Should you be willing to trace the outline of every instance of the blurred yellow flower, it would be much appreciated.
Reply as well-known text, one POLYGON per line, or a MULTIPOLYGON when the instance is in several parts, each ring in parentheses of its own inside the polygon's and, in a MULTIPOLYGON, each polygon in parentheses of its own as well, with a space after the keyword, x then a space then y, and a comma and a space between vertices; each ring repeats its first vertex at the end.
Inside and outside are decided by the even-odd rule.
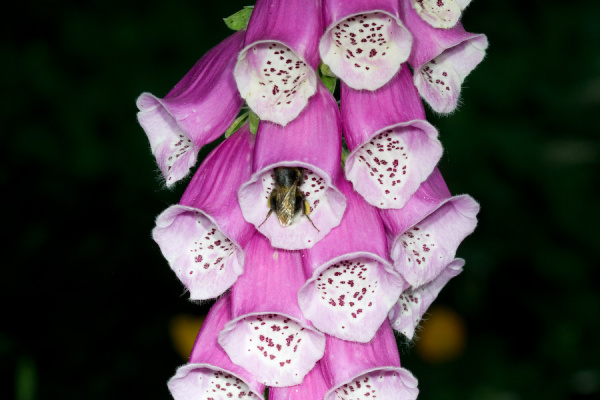
POLYGON ((198 316, 182 314, 173 317, 169 323, 169 331, 173 345, 178 354, 185 360, 188 360, 197 335, 205 319, 205 315, 198 316))
POLYGON ((464 322, 457 312, 447 307, 443 306, 435 306, 429 309, 427 317, 423 319, 422 328, 419 333, 419 339, 416 343, 416 350, 420 357, 425 361, 431 363, 439 363, 451 360, 461 355, 464 349, 466 340, 466 330, 464 322))

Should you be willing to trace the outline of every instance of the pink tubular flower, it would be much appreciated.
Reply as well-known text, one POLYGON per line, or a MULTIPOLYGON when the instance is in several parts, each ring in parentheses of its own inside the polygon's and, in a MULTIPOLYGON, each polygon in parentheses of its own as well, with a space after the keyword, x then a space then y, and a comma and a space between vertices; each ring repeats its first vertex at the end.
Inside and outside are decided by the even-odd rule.
POLYGON ((323 373, 330 389, 323 400, 350 400, 358 398, 365 399, 375 398, 379 399, 414 400, 418 397, 417 379, 407 370, 401 367, 396 341, 391 327, 386 319, 370 343, 359 343, 344 341, 328 335, 325 354, 321 361, 323 373))
POLYGON ((486 35, 467 33, 459 22, 452 29, 437 29, 422 20, 412 6, 410 0, 401 0, 401 17, 404 23, 412 32, 414 39, 412 51, 408 60, 414 71, 414 83, 420 94, 429 104, 434 111, 441 113, 451 113, 457 106, 462 83, 470 72, 483 60, 488 44, 486 35))
POLYGON ((409 339, 413 338, 415 330, 426 311, 436 298, 442 289, 450 280, 461 272, 465 263, 463 259, 455 259, 443 269, 441 273, 430 282, 416 288, 410 287, 404 290, 394 307, 390 310, 389 317, 392 327, 403 334, 409 339))
POLYGON ((221 298, 215 303, 204 321, 193 348, 188 364, 181 366, 173 377, 169 380, 168 385, 170 392, 175 400, 189 400, 202 399, 225 400, 232 399, 263 400, 264 385, 258 382, 252 374, 243 368, 231 362, 228 356, 218 344, 217 340, 218 334, 230 318, 229 312, 230 304, 229 293, 221 298))
POLYGON ((235 119, 243 103, 235 84, 232 74, 237 54, 241 49, 244 38, 244 31, 239 31, 229 37, 203 56, 176 86, 162 100, 149 93, 144 93, 137 98, 138 120, 145 131, 150 142, 152 152, 166 181, 166 185, 170 186, 186 175, 191 167, 195 164, 197 155, 201 147, 213 141, 223 134, 235 119))
POLYGON ((371 340, 395 303, 403 288, 404 281, 394 270, 388 259, 386 235, 384 228, 376 209, 367 204, 352 188, 351 184, 342 178, 338 180, 338 186, 347 199, 348 206, 341 224, 335 228, 323 239, 312 248, 303 252, 305 273, 309 278, 298 294, 298 300, 304 316, 312 322, 316 328, 330 335, 346 340, 361 342, 367 342, 371 340))
POLYGON ((253 174, 250 180, 242 185, 238 193, 240 205, 245 219, 256 226, 262 234, 268 237, 273 247, 294 250, 311 247, 340 223, 346 206, 346 199, 333 184, 333 178, 340 174, 341 136, 338 108, 335 100, 323 85, 319 84, 317 93, 311 100, 301 115, 285 127, 264 121, 259 125, 254 154, 253 174), (303 169, 303 181, 299 188, 303 193, 310 205, 312 222, 301 213, 297 214, 290 226, 283 226, 274 214, 264 221, 269 211, 269 195, 275 187, 273 176, 276 167, 295 167, 303 169))
POLYGON ((321 371, 320 363, 318 362, 315 366, 304 378, 301 384, 293 386, 277 388, 276 386, 269 389, 269 400, 322 400, 328 390, 328 388, 321 371))
POLYGON ((326 30, 319 44, 319 51, 324 63, 328 65, 333 73, 349 86, 357 90, 365 89, 370 90, 375 90, 386 84, 397 72, 401 64, 407 60, 411 50, 412 38, 410 32, 405 28, 398 15, 398 0, 323 0, 324 15, 326 30))
POLYGON ((454 258, 458 247, 464 238, 473 232, 477 223, 476 216, 479 211, 479 204, 468 195, 461 195, 447 198, 447 189, 439 172, 436 170, 401 210, 379 210, 391 241, 390 254, 396 269, 411 286, 417 288, 431 281, 442 272, 454 258))
POLYGON ((451 28, 456 25, 461 16, 462 12, 472 0, 409 0, 412 6, 420 17, 426 22, 435 28, 441 28, 446 29, 451 28))
POLYGON ((271 121, 284 126, 298 116, 317 89, 317 76, 315 72, 319 62, 318 41, 323 29, 320 0, 289 0, 283 1, 257 0, 248 25, 244 48, 241 52, 234 73, 239 91, 251 109, 263 120, 271 121))
POLYGON ((219 342, 234 363, 252 371, 259 381, 268 385, 277 387, 297 385, 323 355, 325 344, 325 338, 323 334, 315 330, 302 314, 297 302, 297 292, 304 282, 300 253, 273 249, 266 238, 261 235, 255 235, 246 248, 246 262, 244 272, 232 288, 232 319, 220 333, 219 342))
POLYGON ((252 152, 255 138, 249 131, 248 125, 244 125, 241 129, 217 147, 204 161, 194 176, 179 203, 166 209, 156 220, 156 227, 153 231, 153 238, 159 245, 163 254, 178 277, 189 290, 191 300, 199 300, 213 298, 221 294, 231 286, 243 271, 244 259, 243 248, 255 232, 255 228, 244 220, 235 194, 242 183, 250 177, 252 152))
POLYGON ((442 155, 443 150, 436 129, 425 120, 425 112, 418 94, 412 82, 412 76, 408 67, 404 65, 396 76, 388 84, 374 92, 354 90, 342 83, 341 90, 341 112, 345 139, 351 153, 346 160, 345 167, 346 176, 353 183, 356 190, 372 205, 379 208, 402 208, 419 186, 430 174, 442 155))

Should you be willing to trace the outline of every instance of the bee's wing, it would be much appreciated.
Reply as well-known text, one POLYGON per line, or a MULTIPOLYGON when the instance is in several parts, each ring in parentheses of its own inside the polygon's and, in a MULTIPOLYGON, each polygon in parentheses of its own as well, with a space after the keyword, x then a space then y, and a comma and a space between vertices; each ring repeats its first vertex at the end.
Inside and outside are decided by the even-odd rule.
POLYGON ((279 219, 281 223, 285 226, 289 226, 293 221, 294 216, 295 212, 296 190, 296 185, 292 185, 288 187, 279 187, 277 190, 277 208, 276 212, 279 219))

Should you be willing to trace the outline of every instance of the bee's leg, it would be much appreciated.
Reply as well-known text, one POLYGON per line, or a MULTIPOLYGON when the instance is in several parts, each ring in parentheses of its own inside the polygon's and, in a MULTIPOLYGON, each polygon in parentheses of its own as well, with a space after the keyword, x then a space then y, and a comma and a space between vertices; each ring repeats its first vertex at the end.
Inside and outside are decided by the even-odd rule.
POLYGON ((296 210, 294 211, 299 211, 298 208, 300 208, 302 212, 302 213, 311 223, 314 228, 319 232, 321 231, 315 226, 313 222, 309 216, 311 212, 309 203, 308 202, 302 192, 298 189, 296 189, 296 201, 295 206, 296 210))
POLYGON ((267 220, 270 216, 275 209, 276 211, 276 195, 275 190, 273 190, 270 195, 268 201, 268 206, 270 209, 266 216, 265 220, 259 225, 257 229, 261 227, 267 220))

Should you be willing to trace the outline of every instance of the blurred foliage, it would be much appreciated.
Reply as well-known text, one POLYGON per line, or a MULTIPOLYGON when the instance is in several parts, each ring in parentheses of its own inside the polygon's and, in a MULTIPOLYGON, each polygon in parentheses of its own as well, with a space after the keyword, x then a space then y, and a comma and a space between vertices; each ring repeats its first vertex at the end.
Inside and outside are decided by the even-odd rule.
MULTIPOLYGON (((145 399, 169 399, 166 382, 182 362, 169 337, 169 323, 176 314, 203 315, 209 306, 192 304, 150 237, 154 217, 180 197, 185 181, 169 192, 160 180, 144 134, 135 119, 135 98, 145 90, 163 96, 206 51, 230 34, 222 19, 251 4, 244 1, 216 2, 169 1, 113 2, 91 0, 84 3, 15 3, 2 27, 3 106, 0 110, 6 140, 0 151, 0 181, 4 187, 5 221, 12 230, 6 235, 0 281, 0 298, 4 306, 0 339, 0 369, 7 383, 1 386, 0 398, 73 399, 121 398, 128 390, 145 399)), ((487 58, 468 78, 463 87, 462 106, 454 115, 441 118, 431 113, 428 119, 439 128, 445 151, 440 167, 453 193, 469 193, 482 203, 477 232, 465 241, 457 254, 468 261, 464 272, 444 289, 435 304, 450 306, 465 323, 466 344, 460 356, 435 365, 418 356, 413 344, 401 344, 402 363, 420 379, 421 400, 472 399, 508 400, 529 399, 590 399, 600 395, 600 330, 598 177, 600 149, 597 124, 600 96, 600 2, 584 0, 572 4, 557 0, 507 1, 497 2, 476 0, 466 10, 463 22, 467 30, 486 33, 491 43, 487 58)), ((204 148, 200 160, 215 146, 204 148)))

